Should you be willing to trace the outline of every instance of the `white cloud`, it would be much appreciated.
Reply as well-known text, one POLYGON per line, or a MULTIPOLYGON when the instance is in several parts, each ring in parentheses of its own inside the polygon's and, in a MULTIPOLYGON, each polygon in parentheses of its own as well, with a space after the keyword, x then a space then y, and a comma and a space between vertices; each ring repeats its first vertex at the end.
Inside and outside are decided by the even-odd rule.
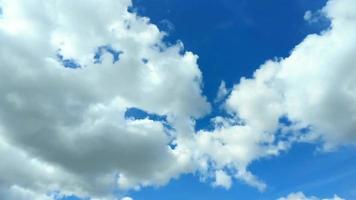
POLYGON ((329 198, 321 198, 323 199, 313 196, 308 196, 310 197, 305 196, 305 194, 301 192, 296 192, 298 193, 292 193, 290 194, 286 197, 282 197, 277 200, 345 200, 336 195, 333 196, 335 197, 329 198))
MULTIPOLYGON (((280 145, 268 145, 273 142, 271 135, 266 134, 262 134, 249 126, 245 126, 230 124, 235 121, 230 119, 230 121, 219 122, 219 126, 216 127, 214 131, 199 131, 187 149, 194 149, 194 157, 201 162, 199 168, 203 171, 205 170, 211 161, 213 163, 212 168, 218 170, 225 167, 232 169, 232 176, 241 180, 252 186, 253 186, 262 191, 266 188, 265 184, 246 169, 252 161, 262 157, 275 155, 282 149, 280 145), (263 142, 267 144, 262 144, 263 142)), ((219 172, 215 175, 218 180, 219 172)), ((186 146, 189 142, 185 142, 186 146)))
POLYGON ((124 197, 120 200, 134 200, 130 197, 124 197))
POLYGON ((131 5, 130 1, 42 1, 0 1, 3 15, 0 21, 1 61, 0 74, 0 98, 1 160, 10 160, 0 164, 1 174, 7 174, 0 178, 1 193, 8 194, 8 188, 21 188, 28 193, 44 194, 54 191, 96 198, 109 198, 114 188, 128 189, 142 186, 166 184, 170 179, 186 172, 190 172, 189 162, 182 161, 180 154, 170 148, 168 144, 174 139, 175 131, 166 129, 162 122, 145 119, 139 120, 125 119, 126 108, 136 107, 151 113, 166 115, 170 125, 174 126, 180 122, 185 126, 192 126, 191 120, 209 112, 210 106, 201 94, 201 73, 197 65, 197 56, 189 52, 181 53, 183 49, 181 43, 171 46, 165 45, 162 41, 164 34, 146 18, 128 12, 127 8, 131 5), (95 51, 104 44, 122 52, 118 62, 113 63, 112 56, 106 51, 100 63, 94 64, 95 51), (75 69, 65 68, 58 59, 58 52, 65 59, 73 59, 82 67, 75 69), (16 166, 27 166, 23 168, 5 173, 16 166))
POLYGON ((229 189, 230 188, 232 184, 232 180, 231 178, 225 171, 221 170, 217 170, 215 173, 215 182, 213 184, 214 186, 219 187, 223 187, 227 189, 229 189))
POLYGON ((252 79, 241 79, 241 83, 235 86, 226 104, 228 109, 239 117, 248 125, 263 132, 274 132, 280 127, 279 119, 285 116, 292 122, 292 126, 308 128, 311 132, 303 136, 298 135, 298 140, 309 141, 321 138, 325 143, 324 147, 328 149, 340 144, 356 144, 356 104, 356 72, 355 67, 356 59, 356 14, 355 10, 349 8, 356 6, 353 0, 330 0, 322 11, 331 21, 331 28, 318 35, 314 34, 308 36, 298 45, 294 48, 289 57, 277 60, 269 60, 257 70, 252 79))

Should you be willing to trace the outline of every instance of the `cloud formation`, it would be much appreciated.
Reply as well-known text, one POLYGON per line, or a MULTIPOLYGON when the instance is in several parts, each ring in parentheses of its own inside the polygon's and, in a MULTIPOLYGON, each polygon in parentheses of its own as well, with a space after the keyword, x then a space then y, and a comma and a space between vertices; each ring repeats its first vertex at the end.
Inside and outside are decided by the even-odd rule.
POLYGON ((356 73, 355 69, 356 57, 355 35, 356 31, 356 11, 349 8, 355 6, 355 1, 351 0, 336 1, 332 0, 320 11, 331 20, 331 27, 319 34, 308 35, 302 42, 293 49, 289 57, 269 60, 256 71, 252 79, 241 78, 240 84, 236 85, 226 103, 228 110, 236 114, 247 124, 266 132, 275 132, 281 125, 279 121, 283 118, 287 119, 291 125, 283 131, 287 133, 297 134, 294 139, 300 141, 310 141, 321 140, 325 142, 324 148, 329 149, 341 144, 356 144, 356 103, 356 73), (302 134, 303 130, 308 134, 302 134))
POLYGON ((185 173, 199 172, 204 180, 213 180, 213 185, 230 188, 234 177, 262 190, 268 186, 247 169, 249 164, 257 159, 277 155, 282 151, 287 150, 293 142, 323 140, 326 150, 341 144, 356 144, 356 67, 356 12, 353 0, 330 0, 321 12, 331 20, 331 27, 320 34, 309 35, 291 53, 289 57, 268 61, 257 70, 252 79, 242 78, 239 84, 234 86, 230 94, 223 81, 219 91, 218 102, 227 96, 224 106, 229 116, 218 116, 211 120, 215 126, 214 130, 202 130, 195 132, 195 120, 209 113, 210 105, 202 93, 202 75, 197 64, 198 56, 184 50, 182 42, 170 46, 163 42, 164 34, 146 18, 128 11, 132 1, 64 1, 0 0, 1 13, 0 22, 0 94, 0 175, 0 195, 10 200, 32 197, 41 200, 50 199, 51 192, 58 192, 97 199, 113 199, 113 193, 119 189, 138 189, 145 186, 160 186, 185 173), (162 116, 162 120, 126 118, 124 113, 131 108, 137 108, 151 114, 162 116))
POLYGON ((127 189, 150 185, 162 185, 185 171, 190 172, 189 161, 183 154, 169 147, 176 131, 166 128, 163 122, 146 119, 125 119, 126 110, 133 107, 141 109, 149 113, 165 116, 174 129, 179 130, 179 124, 190 127, 192 120, 209 112, 210 106, 201 94, 201 74, 196 62, 197 56, 190 52, 184 52, 181 43, 169 46, 162 42, 165 33, 161 32, 148 19, 127 11, 131 5, 131 1, 107 1, 103 2, 91 1, 1 1, 2 15, 0 22, 1 55, 0 82, 0 125, 1 159, 0 172, 2 174, 0 182, 2 197, 12 189, 32 193, 44 194, 54 191, 98 198, 110 197, 115 188, 127 189), (114 52, 121 52, 116 58, 114 52))

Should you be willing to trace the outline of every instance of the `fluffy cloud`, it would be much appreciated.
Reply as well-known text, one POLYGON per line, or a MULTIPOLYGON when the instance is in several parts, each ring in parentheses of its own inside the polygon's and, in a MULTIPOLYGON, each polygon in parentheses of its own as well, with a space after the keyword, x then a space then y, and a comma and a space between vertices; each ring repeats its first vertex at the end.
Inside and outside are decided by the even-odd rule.
POLYGON ((296 192, 298 193, 292 193, 290 194, 286 197, 282 197, 277 200, 345 200, 341 198, 336 195, 335 194, 333 198, 325 198, 321 199, 314 196, 308 196, 310 197, 305 196, 305 194, 301 192, 296 192))
POLYGON ((356 104, 356 70, 355 66, 356 60, 356 25, 356 11, 349 8, 355 6, 355 1, 349 0, 338 1, 330 0, 321 12, 331 20, 331 27, 320 34, 309 35, 298 45, 294 48, 289 57, 275 60, 268 61, 257 70, 252 79, 241 78, 240 84, 236 85, 227 101, 226 106, 230 112, 234 113, 248 125, 265 132, 274 132, 281 127, 280 119, 287 118, 292 124, 284 131, 297 134, 293 140, 304 141, 313 141, 321 139, 325 142, 324 148, 329 149, 340 144, 356 144, 356 104), (309 130, 307 134, 300 134, 302 129, 309 130))
MULTIPOLYGON (((185 172, 190 172, 191 168, 181 154, 169 147, 169 143, 174 139, 175 131, 165 127, 164 123, 168 123, 179 131, 179 124, 190 127, 192 119, 202 116, 210 110, 209 105, 201 94, 201 73, 197 65, 197 56, 189 52, 184 52, 181 43, 169 47, 162 42, 165 33, 161 32, 145 18, 127 11, 131 1, 30 1, 1 1, 2 15, 0 22, 1 55, 0 82, 0 129, 1 154, 0 174, 1 197, 13 190, 32 195, 36 193, 42 195, 54 191, 96 198, 110 198, 110 194, 117 186, 122 189, 137 188, 141 186, 166 184, 171 178, 185 172), (139 108, 147 112, 167 116, 167 122, 144 119, 138 120, 125 118, 125 110, 132 107, 139 108)), ((8 199, 18 199, 21 197, 9 196, 8 199)))

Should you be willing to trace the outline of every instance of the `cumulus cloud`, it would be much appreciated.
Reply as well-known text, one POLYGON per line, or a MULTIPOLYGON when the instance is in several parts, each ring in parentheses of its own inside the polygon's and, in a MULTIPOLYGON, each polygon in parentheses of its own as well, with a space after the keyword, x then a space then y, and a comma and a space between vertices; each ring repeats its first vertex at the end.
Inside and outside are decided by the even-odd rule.
POLYGON ((1 156, 0 173, 1 193, 6 193, 10 190, 20 190, 27 194, 37 193, 42 194, 54 191, 96 198, 109 198, 111 192, 117 187, 123 189, 138 188, 142 186, 165 184, 173 177, 190 170, 189 163, 176 151, 169 147, 170 142, 174 139, 175 131, 165 127, 164 122, 147 119, 125 119, 125 111, 132 107, 139 108, 149 113, 166 116, 168 123, 179 131, 178 123, 190 128, 192 119, 202 116, 209 111, 210 105, 201 94, 201 73, 197 65, 197 56, 190 52, 185 52, 181 43, 169 46, 162 42, 165 33, 160 31, 148 19, 127 11, 132 2, 126 0, 101 2, 93 1, 16 1, 1 1, 2 15, 0 23, 1 56, 0 81, 0 100, 1 156))
POLYGON ((356 59, 356 13, 354 9, 350 9, 356 2, 351 0, 330 0, 320 12, 332 22, 330 28, 319 34, 308 35, 302 42, 293 49, 288 57, 270 60, 265 63, 254 73, 253 78, 241 78, 240 83, 235 85, 225 102, 225 108, 231 115, 227 117, 218 117, 213 120, 216 124, 216 128, 212 131, 199 131, 196 137, 196 147, 202 155, 197 157, 209 159, 217 170, 227 166, 235 170, 226 170, 229 174, 261 190, 265 189, 266 185, 248 170, 249 164, 257 159, 277 155, 282 151, 288 150, 294 142, 322 142, 324 150, 329 150, 339 145, 356 144, 356 73, 355 68, 356 59))
POLYGON ((234 113, 248 125, 265 132, 274 132, 281 127, 280 119, 287 118, 292 124, 288 129, 299 135, 293 140, 306 141, 324 140, 325 144, 323 148, 328 149, 340 144, 356 144, 356 104, 356 73, 355 69, 356 57, 355 37, 356 29, 356 13, 352 8, 356 1, 348 0, 337 1, 331 0, 322 10, 323 14, 331 20, 331 27, 320 34, 309 35, 298 45, 294 48, 289 57, 268 61, 257 70, 252 79, 241 78, 240 84, 236 85, 226 103, 227 109, 234 113), (307 134, 300 134, 300 129, 309 130, 307 134))
POLYGON ((305 194, 301 192, 296 192, 298 193, 292 193, 290 194, 286 197, 282 197, 277 200, 345 200, 336 195, 333 196, 335 197, 329 198, 321 198, 323 199, 313 196, 308 196, 310 197, 305 196, 305 194))
MULTIPOLYGON (((326 148, 356 142, 355 127, 356 73, 355 69, 356 15, 352 0, 330 0, 323 12, 332 22, 330 29, 318 35, 310 35, 294 49, 288 58, 268 61, 258 69, 252 79, 243 79, 235 86, 224 104, 230 115, 226 117, 219 116, 213 119, 215 130, 201 130, 196 133, 194 127, 195 120, 209 112, 210 105, 202 93, 202 75, 197 64, 198 56, 184 50, 182 42, 169 46, 162 41, 166 33, 162 32, 146 18, 128 11, 132 1, 66 1, 0 0, 1 13, 0 24, 0 137, 0 195, 10 200, 33 197, 32 199, 47 200, 54 191, 69 195, 74 194, 95 199, 113 199, 112 192, 118 189, 138 189, 144 186, 161 186, 183 173, 200 172, 203 176, 214 177, 213 185, 230 188, 233 176, 261 190, 266 189, 266 184, 247 169, 249 164, 259 158, 278 155, 280 151, 286 150, 295 141, 307 141, 324 140, 326 148), (162 116, 162 120, 126 118, 124 113, 131 108, 137 108, 149 113, 162 116), (286 117, 292 124, 287 126, 279 121, 286 117), (310 130, 307 134, 302 134, 304 129, 310 130), (281 135, 288 140, 280 140, 281 135)), ((218 94, 222 99, 228 93, 223 81, 218 94)))

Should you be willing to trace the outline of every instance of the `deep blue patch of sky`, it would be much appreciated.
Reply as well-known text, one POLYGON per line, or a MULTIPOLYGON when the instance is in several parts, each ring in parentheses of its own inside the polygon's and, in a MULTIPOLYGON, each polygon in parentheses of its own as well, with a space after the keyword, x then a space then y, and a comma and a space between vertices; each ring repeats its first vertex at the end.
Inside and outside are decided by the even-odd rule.
POLYGON ((143 119, 147 119, 145 118, 155 121, 166 121, 166 116, 161 116, 156 114, 152 114, 148 113, 141 109, 132 107, 132 108, 127 109, 125 113, 125 118, 129 119, 131 118, 136 120, 143 119))
MULTIPOLYGON (((304 15, 307 10, 316 11, 325 6, 326 0, 309 1, 305 0, 288 1, 280 0, 266 1, 254 0, 203 0, 182 1, 176 0, 134 0, 134 5, 131 9, 140 15, 149 17, 153 23, 159 26, 161 30, 169 32, 166 42, 175 44, 178 39, 184 43, 185 49, 199 55, 198 63, 203 74, 203 92, 210 102, 214 102, 219 85, 223 79, 229 88, 239 82, 241 77, 252 77, 253 72, 268 59, 288 56, 291 50, 304 39, 307 34, 320 32, 328 27, 329 23, 309 23, 304 20, 304 15)), ((219 105, 214 105, 211 113, 204 118, 197 121, 196 129, 211 128, 209 124, 211 118, 218 115, 227 115, 221 110, 219 105)))

